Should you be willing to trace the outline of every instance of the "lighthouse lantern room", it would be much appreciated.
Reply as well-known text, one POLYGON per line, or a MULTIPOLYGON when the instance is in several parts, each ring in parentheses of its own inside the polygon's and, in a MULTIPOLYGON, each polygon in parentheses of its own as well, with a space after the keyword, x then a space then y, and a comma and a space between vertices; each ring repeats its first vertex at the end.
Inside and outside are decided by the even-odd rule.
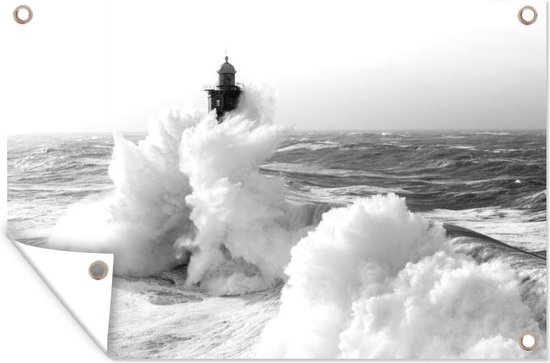
POLYGON ((226 112, 234 110, 238 104, 239 98, 242 92, 240 85, 235 82, 235 77, 236 71, 233 65, 228 62, 228 58, 226 55, 225 61, 217 72, 219 77, 217 85, 204 87, 208 94, 208 111, 216 110, 217 119, 219 123, 223 122, 223 117, 226 112))

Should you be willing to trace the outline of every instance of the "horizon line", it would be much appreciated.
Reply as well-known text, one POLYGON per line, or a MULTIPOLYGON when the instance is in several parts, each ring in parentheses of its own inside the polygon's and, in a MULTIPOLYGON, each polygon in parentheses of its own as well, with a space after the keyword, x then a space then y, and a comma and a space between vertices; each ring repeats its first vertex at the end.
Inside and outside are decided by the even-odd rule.
MULTIPOLYGON (((382 129, 297 129, 292 129, 293 132, 383 132, 435 132, 483 132, 485 131, 492 132, 496 131, 505 132, 546 131, 547 128, 495 128, 463 129, 441 128, 443 129, 431 128, 426 128, 412 129, 408 128, 382 129)), ((83 131, 73 130, 67 131, 46 131, 24 132, 6 132, 5 136, 35 135, 59 135, 92 134, 112 134, 114 130, 83 131)), ((149 130, 115 130, 118 132, 126 134, 147 134, 149 130)))

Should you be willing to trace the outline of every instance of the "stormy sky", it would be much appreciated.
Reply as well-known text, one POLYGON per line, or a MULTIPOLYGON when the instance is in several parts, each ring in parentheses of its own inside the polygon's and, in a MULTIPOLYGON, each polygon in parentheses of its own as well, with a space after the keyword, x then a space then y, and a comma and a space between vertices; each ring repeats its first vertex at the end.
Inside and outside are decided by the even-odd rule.
POLYGON ((217 1, 210 0, 84 1, 53 0, 33 4, 35 18, 26 26, 2 21, 3 46, 10 51, 0 75, 9 87, 6 104, 0 114, 10 133, 42 131, 96 132, 117 129, 124 131, 145 131, 150 118, 165 108, 206 109, 206 97, 203 85, 214 82, 226 51, 237 70, 237 81, 274 87, 278 95, 276 122, 295 126, 299 130, 484 129, 517 129, 544 128, 546 124, 546 6, 544 1, 529 1, 538 11, 538 20, 529 27, 519 23, 517 13, 525 1, 450 0, 428 1, 311 0, 217 1))

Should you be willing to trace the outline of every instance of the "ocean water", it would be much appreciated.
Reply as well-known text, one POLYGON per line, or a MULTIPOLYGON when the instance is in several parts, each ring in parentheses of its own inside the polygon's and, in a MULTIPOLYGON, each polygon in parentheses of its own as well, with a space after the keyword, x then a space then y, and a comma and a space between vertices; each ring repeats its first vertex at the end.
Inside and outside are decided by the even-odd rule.
POLYGON ((115 273, 108 353, 115 358, 135 358, 372 357, 376 358, 545 357, 547 348, 542 341, 536 353, 525 353, 517 348, 518 335, 531 330, 546 340, 546 131, 489 131, 295 132, 271 123, 246 103, 236 116, 218 126, 210 115, 162 115, 145 134, 18 135, 8 138, 8 234, 12 238, 32 245, 86 251, 114 251, 115 273))
MULTIPOLYGON (((295 133, 282 142, 273 156, 260 165, 260 170, 267 175, 279 175, 285 178, 288 189, 288 199, 300 202, 310 202, 335 206, 348 204, 358 197, 393 192, 406 197, 409 210, 421 212, 433 219, 456 224, 490 236, 506 243, 532 251, 546 250, 546 131, 458 132, 447 131, 409 132, 343 132, 309 132, 295 133)), ((43 243, 58 219, 66 212, 67 207, 88 197, 97 196, 115 189, 107 171, 112 157, 113 139, 111 134, 68 135, 34 135, 10 136, 8 143, 8 170, 9 232, 16 239, 33 244, 43 243)), ((135 143, 145 138, 146 134, 130 134, 125 137, 135 143)))

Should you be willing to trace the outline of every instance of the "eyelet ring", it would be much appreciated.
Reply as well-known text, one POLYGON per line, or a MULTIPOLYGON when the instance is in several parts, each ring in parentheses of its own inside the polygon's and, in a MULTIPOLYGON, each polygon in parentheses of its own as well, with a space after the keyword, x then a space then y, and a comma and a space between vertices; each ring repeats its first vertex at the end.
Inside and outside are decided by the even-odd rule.
POLYGON ((90 264, 88 271, 90 276, 94 279, 96 280, 100 280, 106 277, 109 271, 108 266, 105 262, 101 261, 98 260, 90 264))
POLYGON ((518 18, 521 23, 525 25, 530 25, 534 23, 537 19, 538 18, 538 14, 534 7, 529 5, 528 5, 521 8, 518 13, 518 18), (530 11, 533 15, 532 19, 527 19, 523 16, 526 11, 530 11))
POLYGON ((27 5, 19 5, 14 9, 13 16, 15 21, 20 24, 26 24, 30 22, 32 20, 33 16, 33 12, 31 8, 27 5), (23 17, 24 13, 26 13, 27 17, 23 17))
POLYGON ((538 344, 538 339, 537 335, 531 332, 524 332, 526 333, 522 334, 518 341, 518 343, 521 349, 528 352, 535 350, 538 344))

